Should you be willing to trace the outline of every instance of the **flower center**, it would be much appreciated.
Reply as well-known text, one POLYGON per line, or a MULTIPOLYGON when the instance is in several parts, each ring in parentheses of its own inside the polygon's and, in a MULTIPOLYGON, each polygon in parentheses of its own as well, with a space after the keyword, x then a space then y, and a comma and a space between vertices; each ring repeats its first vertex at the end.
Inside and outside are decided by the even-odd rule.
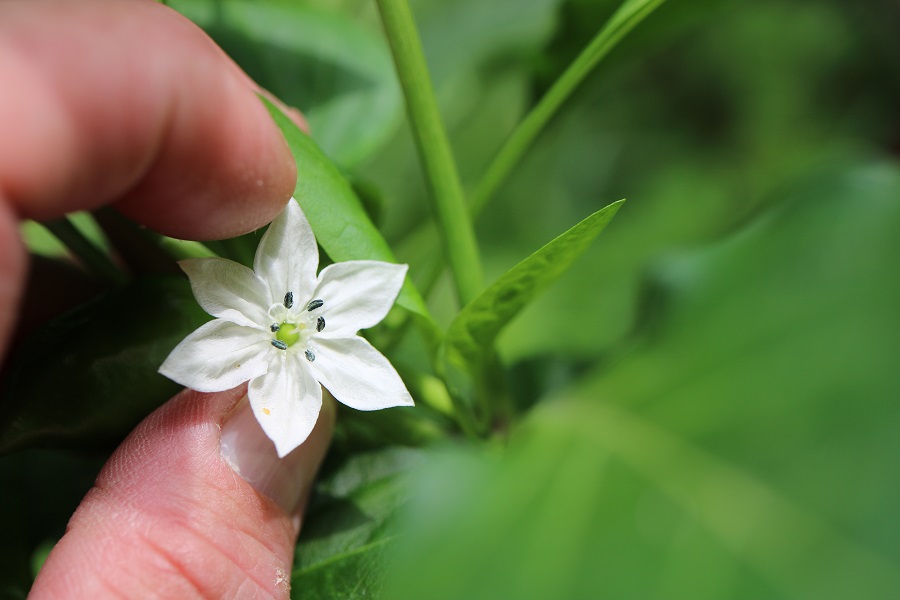
MULTIPOLYGON (((324 316, 316 313, 325 305, 322 299, 313 299, 306 305, 305 310, 292 310, 294 303, 293 292, 287 292, 282 304, 272 306, 269 310, 269 314, 274 320, 270 327, 273 337, 271 345, 280 350, 287 350, 298 343, 302 346, 307 344, 314 333, 321 332, 325 329, 326 322, 324 316)), ((315 352, 313 348, 307 347, 304 352, 306 359, 311 362, 315 361, 315 352)))
POLYGON ((293 345, 299 341, 302 336, 302 332, 306 327, 306 325, 302 323, 298 324, 291 323, 287 321, 283 321, 279 326, 275 336, 277 340, 284 342, 288 347, 293 345))

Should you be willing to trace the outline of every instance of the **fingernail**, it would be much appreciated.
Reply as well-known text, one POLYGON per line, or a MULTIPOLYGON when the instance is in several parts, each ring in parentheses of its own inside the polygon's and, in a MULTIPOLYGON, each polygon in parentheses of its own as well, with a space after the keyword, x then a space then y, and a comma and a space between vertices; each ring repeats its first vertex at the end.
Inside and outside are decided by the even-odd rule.
POLYGON ((252 411, 246 396, 232 409, 222 426, 221 437, 221 454, 231 468, 260 493, 270 498, 289 515, 297 518, 310 492, 316 473, 328 447, 335 417, 335 405, 329 394, 324 394, 323 405, 316 425, 306 441, 282 459, 278 457, 274 444, 263 432, 252 411))

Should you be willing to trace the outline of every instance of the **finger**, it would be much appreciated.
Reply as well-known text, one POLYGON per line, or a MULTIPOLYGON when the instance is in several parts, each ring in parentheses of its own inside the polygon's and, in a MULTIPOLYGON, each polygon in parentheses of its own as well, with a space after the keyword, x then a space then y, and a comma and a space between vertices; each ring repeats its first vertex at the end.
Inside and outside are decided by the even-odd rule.
POLYGON ((115 202, 124 213, 159 231, 176 237, 199 239, 230 237, 264 225, 281 209, 293 190, 296 174, 290 152, 247 77, 198 28, 171 10, 152 1, 111 2, 99 0, 65 1, 0 2, 0 72, 4 89, 0 100, 0 192, 20 216, 47 219, 74 210, 115 202))
POLYGON ((114 203, 132 217, 164 233, 183 238, 207 239, 227 237, 257 228, 269 220, 282 208, 293 188, 297 172, 284 141, 256 97, 253 84, 201 31, 168 8, 147 0, 126 2, 33 0, 29 2, 0 2, 0 207, 0 359, 19 304, 26 260, 15 226, 19 217, 49 219, 70 211, 114 203))
POLYGON ((245 392, 244 388, 218 395, 185 391, 145 420, 113 455, 71 520, 66 533, 48 557, 33 586, 30 598, 164 597, 169 598, 287 598, 294 546, 300 523, 299 516, 314 475, 325 452, 333 425, 334 405, 327 403, 310 438, 281 461, 244 403, 228 413, 245 392), (229 460, 224 459, 219 445, 225 418, 237 444, 228 448, 229 460), (244 479, 254 481, 262 495, 244 479), (234 470, 235 461, 242 477, 234 470))

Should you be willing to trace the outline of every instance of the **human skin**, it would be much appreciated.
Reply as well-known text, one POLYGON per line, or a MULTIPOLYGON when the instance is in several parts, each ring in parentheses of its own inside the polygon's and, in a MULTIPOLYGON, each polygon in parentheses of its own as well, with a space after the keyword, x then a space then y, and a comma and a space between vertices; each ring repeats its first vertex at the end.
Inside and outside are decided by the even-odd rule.
MULTIPOLYGON (((297 173, 287 145, 256 96, 258 89, 199 29, 166 7, 147 0, 7 0, 0 3, 0 359, 6 351, 12 330, 19 317, 28 259, 17 229, 21 218, 52 219, 71 211, 109 205, 140 223, 173 237, 201 240, 229 237, 256 229, 270 221, 289 200, 297 173)), ((246 390, 239 389, 213 395, 184 391, 145 420, 117 450, 70 521, 67 532, 49 556, 30 593, 33 598, 192 598, 286 598, 302 504, 331 436, 332 413, 326 409, 310 439, 284 462, 294 482, 289 494, 281 494, 271 482, 263 495, 234 471, 219 449, 221 428, 246 390)))

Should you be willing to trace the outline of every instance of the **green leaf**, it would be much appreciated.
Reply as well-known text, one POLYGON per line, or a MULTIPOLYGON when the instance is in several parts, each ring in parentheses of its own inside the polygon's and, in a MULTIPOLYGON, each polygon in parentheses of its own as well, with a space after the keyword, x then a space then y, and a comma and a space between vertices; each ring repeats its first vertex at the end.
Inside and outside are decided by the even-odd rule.
MULTIPOLYGON (((366 259, 396 262, 389 246, 371 220, 348 182, 336 167, 321 151, 313 140, 305 134, 272 103, 263 98, 265 104, 284 135, 295 157, 299 175, 295 195, 308 219, 321 246, 335 262, 366 259)), ((407 278, 396 303, 430 322, 431 318, 423 299, 407 278)))
POLYGON ((70 445, 84 447, 100 447, 120 441, 139 421, 181 388, 158 373, 157 368, 176 344, 209 318, 197 305, 187 280, 179 276, 138 279, 52 321, 33 334, 13 356, 0 398, 0 453, 33 445, 70 445))
POLYGON ((68 250, 62 243, 41 224, 32 220, 25 220, 21 222, 20 231, 24 244, 30 253, 50 258, 64 257, 68 256, 68 250))
POLYGON ((479 380, 490 360, 494 340, 507 323, 538 294, 564 273, 608 224, 624 202, 620 200, 596 212, 550 242, 515 266, 460 311, 448 329, 443 346, 446 374, 453 394, 459 398, 471 398, 474 393, 469 387, 469 377, 479 380))
POLYGON ((720 243, 661 262, 654 277, 659 296, 646 337, 587 381, 542 404, 513 436, 504 456, 446 450, 429 457, 414 476, 409 523, 394 561, 392 598, 466 599, 521 598, 690 598, 694 600, 895 598, 900 590, 900 524, 893 517, 900 502, 900 408, 898 404, 900 340, 900 282, 895 273, 900 252, 900 168, 890 165, 835 173, 802 186, 783 203, 720 243))
POLYGON ((173 0, 170 5, 196 22, 262 87, 303 112, 317 141, 331 158, 346 167, 356 164, 377 150, 398 127, 402 113, 402 101, 387 46, 376 27, 366 26, 347 12, 290 0, 173 0))
POLYGON ((349 459, 335 472, 319 483, 307 513, 295 557, 295 566, 292 576, 292 589, 301 591, 304 598, 320 598, 324 600, 359 599, 377 596, 383 584, 387 554, 395 537, 393 522, 407 498, 399 477, 419 461, 420 451, 401 448, 389 448, 378 452, 356 455, 349 459))

